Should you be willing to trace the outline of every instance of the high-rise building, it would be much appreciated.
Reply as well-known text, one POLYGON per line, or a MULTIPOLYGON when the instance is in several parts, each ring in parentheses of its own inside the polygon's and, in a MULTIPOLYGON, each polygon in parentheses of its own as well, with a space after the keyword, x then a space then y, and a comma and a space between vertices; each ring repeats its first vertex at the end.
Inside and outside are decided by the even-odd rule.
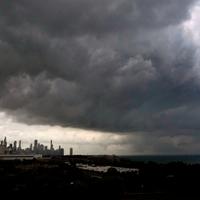
POLYGON ((4 147, 7 147, 7 140, 5 136, 4 141, 4 147))
POLYGON ((13 150, 16 151, 17 149, 17 141, 14 141, 14 145, 13 150))
POLYGON ((7 153, 6 152, 6 147, 5 149, 4 145, 0 145, 0 155, 3 154, 7 153))
POLYGON ((21 144, 21 140, 19 140, 19 144, 18 149, 21 150, 22 149, 21 144))
POLYGON ((34 150, 33 149, 33 146, 31 142, 30 147, 30 151, 34 150))
POLYGON ((73 154, 73 148, 70 148, 70 156, 74 155, 73 154))
POLYGON ((53 143, 51 139, 50 144, 50 150, 51 150, 55 149, 53 147, 53 143))
POLYGON ((36 140, 34 140, 34 150, 35 152, 38 148, 38 141, 36 140))

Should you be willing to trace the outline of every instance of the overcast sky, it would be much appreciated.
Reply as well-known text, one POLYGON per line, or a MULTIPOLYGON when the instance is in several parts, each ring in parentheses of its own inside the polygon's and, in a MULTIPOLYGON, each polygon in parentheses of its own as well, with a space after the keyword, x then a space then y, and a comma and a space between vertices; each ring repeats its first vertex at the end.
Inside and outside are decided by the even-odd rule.
POLYGON ((15 1, 1 0, 0 5, 0 134, 1 138, 7 136, 10 141, 22 139, 24 147, 35 138, 46 144, 53 138, 55 145, 62 144, 68 153, 68 147, 74 147, 74 152, 82 154, 187 154, 200 153, 200 0, 194 0, 41 0, 19 0, 15 1))

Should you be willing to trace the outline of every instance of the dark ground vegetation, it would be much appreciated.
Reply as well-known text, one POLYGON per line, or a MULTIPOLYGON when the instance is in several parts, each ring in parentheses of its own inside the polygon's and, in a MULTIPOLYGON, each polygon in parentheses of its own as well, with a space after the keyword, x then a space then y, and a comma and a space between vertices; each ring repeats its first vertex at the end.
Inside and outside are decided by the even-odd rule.
POLYGON ((18 160, 12 161, 0 161, 0 189, 1 195, 29 195, 29 197, 37 196, 55 196, 64 199, 132 199, 141 200, 145 199, 149 200, 188 199, 200 199, 200 164, 191 165, 178 162, 166 164, 158 164, 151 162, 147 163, 139 162, 133 162, 125 160, 115 159, 110 160, 104 157, 88 157, 86 156, 78 157, 66 157, 41 160, 22 161, 18 160), (121 173, 113 168, 110 168, 107 173, 89 171, 76 168, 76 163, 81 163, 79 162, 96 165, 111 165, 118 166, 139 168, 139 173, 135 172, 129 172, 121 173))

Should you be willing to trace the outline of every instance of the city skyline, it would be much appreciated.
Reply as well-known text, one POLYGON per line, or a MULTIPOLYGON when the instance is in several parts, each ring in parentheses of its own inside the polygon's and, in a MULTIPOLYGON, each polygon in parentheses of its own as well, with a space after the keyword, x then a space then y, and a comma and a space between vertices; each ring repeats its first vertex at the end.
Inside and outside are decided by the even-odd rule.
MULTIPOLYGON (((49 147, 41 143, 36 139, 32 142, 34 143, 30 143, 29 147, 23 148, 22 145, 22 140, 17 141, 17 140, 12 141, 14 142, 7 141, 7 137, 5 136, 3 140, 0 140, 0 154, 20 155, 25 155, 40 154, 44 156, 60 156, 64 155, 64 148, 62 148, 59 144, 59 148, 55 148, 52 140, 50 140, 50 142, 49 147)), ((71 152, 71 147, 70 150, 71 152)))

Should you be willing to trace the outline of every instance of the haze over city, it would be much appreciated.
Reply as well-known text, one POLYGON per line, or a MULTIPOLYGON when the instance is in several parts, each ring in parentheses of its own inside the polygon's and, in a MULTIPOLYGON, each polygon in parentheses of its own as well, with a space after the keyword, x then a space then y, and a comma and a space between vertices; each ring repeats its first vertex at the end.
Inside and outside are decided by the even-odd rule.
POLYGON ((138 154, 199 154, 200 150, 200 33, 200 0, 170 0, 166 1, 156 0, 83 0, 25 0, 13 1, 1 0, 0 5, 0 131, 1 138, 7 136, 9 141, 22 140, 22 146, 28 146, 35 138, 47 145, 51 139, 56 146, 61 145, 67 151, 72 146, 75 154, 115 154, 119 155, 138 154))

